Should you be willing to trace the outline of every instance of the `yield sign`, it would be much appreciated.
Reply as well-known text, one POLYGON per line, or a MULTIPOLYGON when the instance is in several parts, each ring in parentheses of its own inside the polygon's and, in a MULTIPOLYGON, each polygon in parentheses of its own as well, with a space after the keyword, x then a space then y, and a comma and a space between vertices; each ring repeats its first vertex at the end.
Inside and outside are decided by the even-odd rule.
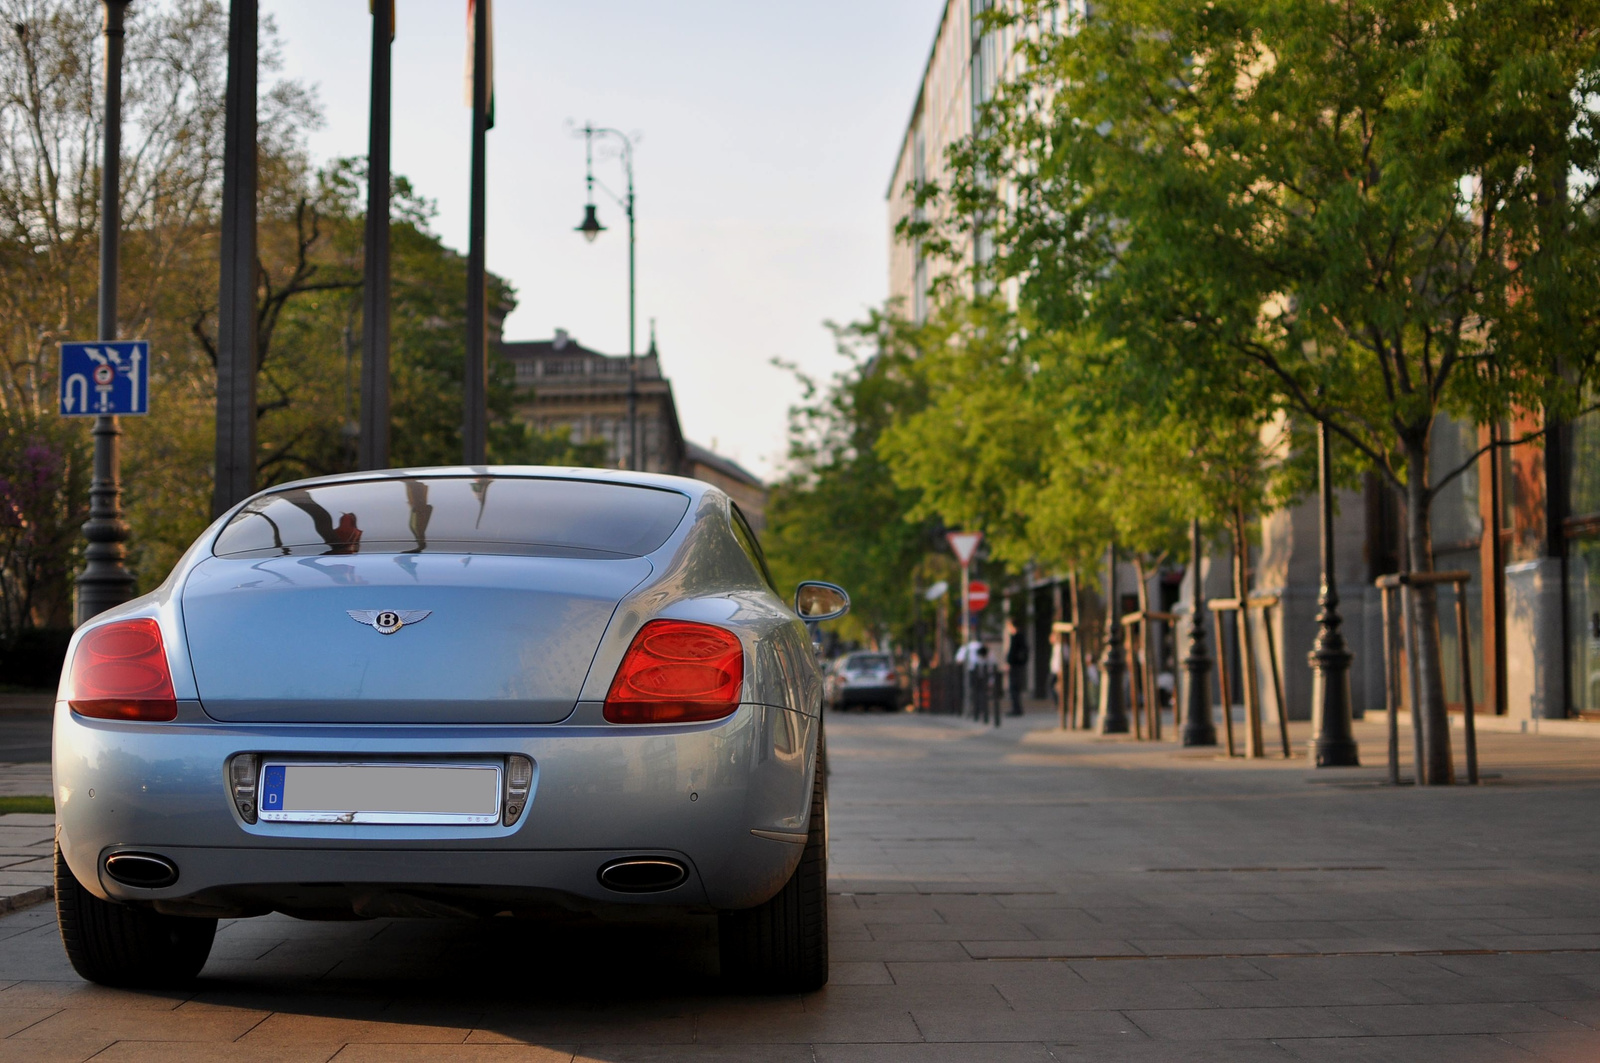
POLYGON ((986 582, 974 580, 968 583, 968 608, 973 612, 981 612, 989 603, 991 595, 989 586, 986 582))
POLYGON ((983 537, 983 532, 947 532, 947 539, 959 562, 964 565, 969 564, 975 553, 977 548, 983 537))

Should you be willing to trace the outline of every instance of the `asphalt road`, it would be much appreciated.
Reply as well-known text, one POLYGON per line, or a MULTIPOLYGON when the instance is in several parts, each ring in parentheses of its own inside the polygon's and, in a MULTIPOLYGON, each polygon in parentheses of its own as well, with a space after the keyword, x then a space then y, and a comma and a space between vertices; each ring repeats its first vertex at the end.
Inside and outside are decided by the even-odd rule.
MULTIPOLYGON (((83 985, 63 959, 48 905, 0 918, 0 1060, 435 1061, 1036 1061, 1534 1061, 1596 1061, 1600 1049, 1600 741, 1488 734, 1481 738, 1490 784, 1477 789, 1388 789, 1376 767, 1316 774, 1299 763, 1221 761, 1206 753, 1008 726, 999 733, 944 719, 830 715, 833 979, 823 991, 803 996, 749 997, 718 979, 711 923, 621 924, 399 921, 308 923, 277 916, 225 923, 200 984, 187 993, 130 993, 83 985)), ((1378 728, 1361 725, 1364 758, 1379 763, 1378 728)))
POLYGON ((36 694, 0 694, 0 763, 29 763, 48 762, 50 758, 52 693, 36 694))

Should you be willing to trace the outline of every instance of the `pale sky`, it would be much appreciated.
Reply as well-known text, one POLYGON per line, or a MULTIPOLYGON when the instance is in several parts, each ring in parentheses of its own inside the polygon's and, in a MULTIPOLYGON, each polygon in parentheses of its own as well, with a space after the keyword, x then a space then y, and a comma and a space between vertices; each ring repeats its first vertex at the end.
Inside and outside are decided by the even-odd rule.
MULTIPOLYGON (((822 322, 855 320, 886 297, 888 238, 884 192, 943 5, 939 0, 812 0, 787 5, 750 0, 617 0, 582 3, 500 0, 495 7, 497 126, 488 134, 488 267, 514 283, 521 303, 505 325, 507 340, 548 339, 559 326, 590 348, 620 355, 627 349, 626 228, 622 210, 597 192, 601 222, 610 228, 591 246, 575 231, 584 205, 584 144, 570 129, 587 121, 642 135, 634 149, 637 204, 639 350, 645 350, 652 316, 686 436, 771 477, 782 466, 787 409, 799 394, 790 376, 769 364, 775 356, 824 375, 843 365, 822 322)), ((466 251, 470 113, 463 102, 466 0, 399 0, 394 54, 393 168, 439 205, 435 226, 449 245, 466 251)), ((263 0, 283 39, 284 74, 316 86, 327 120, 309 144, 317 160, 367 151, 369 5, 358 0, 263 0)), ((597 177, 621 193, 621 164, 597 159, 597 177)))

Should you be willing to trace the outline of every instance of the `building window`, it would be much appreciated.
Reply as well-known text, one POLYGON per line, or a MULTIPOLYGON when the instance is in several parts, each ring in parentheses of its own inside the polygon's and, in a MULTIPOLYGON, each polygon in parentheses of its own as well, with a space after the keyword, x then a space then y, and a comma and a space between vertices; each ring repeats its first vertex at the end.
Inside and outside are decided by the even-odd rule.
POLYGON ((1567 516, 1563 527, 1566 543, 1567 649, 1569 676, 1569 713, 1582 716, 1600 716, 1600 412, 1590 412, 1574 420, 1566 429, 1567 516))

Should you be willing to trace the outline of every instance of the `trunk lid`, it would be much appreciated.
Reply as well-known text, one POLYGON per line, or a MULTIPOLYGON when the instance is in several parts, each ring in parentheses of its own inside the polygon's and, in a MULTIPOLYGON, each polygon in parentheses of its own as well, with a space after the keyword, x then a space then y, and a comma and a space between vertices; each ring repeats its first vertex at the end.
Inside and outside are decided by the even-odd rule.
POLYGON ((184 625, 201 703, 209 717, 230 722, 549 724, 570 715, 610 617, 620 599, 652 572, 645 558, 593 559, 425 553, 207 559, 190 572, 182 593, 184 625))

